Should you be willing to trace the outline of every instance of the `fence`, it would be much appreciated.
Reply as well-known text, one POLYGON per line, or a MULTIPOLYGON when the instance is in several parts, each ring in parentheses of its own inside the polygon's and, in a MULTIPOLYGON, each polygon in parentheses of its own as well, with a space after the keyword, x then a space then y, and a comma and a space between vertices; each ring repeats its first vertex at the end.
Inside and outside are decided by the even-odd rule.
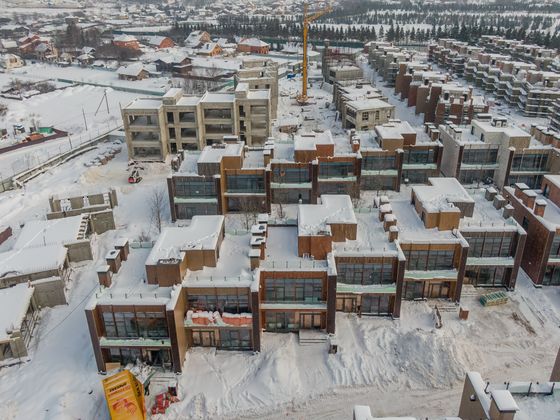
POLYGON ((59 164, 79 154, 84 153, 97 143, 106 139, 111 132, 122 127, 121 122, 114 122, 85 132, 78 136, 66 136, 68 143, 63 143, 56 147, 47 148, 39 147, 30 147, 30 153, 21 158, 11 162, 11 170, 12 174, 7 176, 4 168, 4 173, 0 173, 0 192, 6 191, 18 186, 42 172, 46 168, 59 164))

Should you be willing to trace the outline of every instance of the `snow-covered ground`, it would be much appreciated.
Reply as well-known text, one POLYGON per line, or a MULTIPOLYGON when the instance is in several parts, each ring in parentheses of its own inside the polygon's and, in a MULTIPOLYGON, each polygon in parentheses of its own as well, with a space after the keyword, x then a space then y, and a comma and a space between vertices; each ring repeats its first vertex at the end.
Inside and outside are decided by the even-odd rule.
MULTIPOLYGON (((174 405, 163 418, 174 419, 221 418, 281 419, 290 418, 350 419, 353 404, 370 404, 375 415, 402 415, 431 416, 456 415, 465 371, 479 370, 483 377, 495 381, 548 379, 560 341, 560 287, 533 288, 528 277, 521 272, 516 291, 509 293, 510 300, 506 305, 484 308, 478 303, 477 295, 488 290, 465 287, 461 304, 470 308, 469 320, 460 322, 455 305, 443 301, 403 302, 401 319, 395 320, 338 313, 336 327, 339 352, 328 355, 326 344, 300 345, 295 334, 263 334, 261 353, 220 351, 198 348, 188 350, 179 389, 180 402, 174 405), (452 311, 443 310, 443 328, 435 329, 433 308, 436 304, 452 311)), ((73 265, 69 294, 69 305, 42 310, 40 323, 30 347, 31 362, 0 370, 0 417, 8 419, 108 419, 100 377, 97 373, 83 308, 97 285, 95 269, 115 238, 124 236, 133 240, 142 235, 154 236, 146 201, 153 188, 165 188, 165 179, 170 171, 166 164, 149 164, 139 185, 128 185, 126 148, 105 166, 85 166, 113 145, 101 144, 98 148, 58 167, 29 182, 25 188, 0 194, 0 224, 18 226, 26 221, 45 218, 49 195, 55 193, 61 196, 115 187, 120 203, 115 210, 117 230, 93 237, 94 261, 73 265)), ((309 91, 315 105, 302 108, 294 104, 300 81, 282 80, 279 110, 283 114, 304 115, 304 129, 331 129, 336 140, 345 137, 333 110, 326 107, 332 95, 317 82, 309 91)), ((413 109, 398 105, 397 116, 419 125, 413 109)), ((54 100, 46 108, 68 101, 67 113, 81 104, 71 94, 64 100, 54 100)), ((239 226, 239 220, 228 215, 228 228, 239 226)), ((400 101, 388 94, 394 104, 400 101)), ((72 89, 100 89, 90 87, 72 89)))
MULTIPOLYGON (((22 101, 4 99, 0 101, 8 105, 8 111, 6 115, 0 118, 0 127, 4 127, 11 133, 13 124, 22 124, 26 127, 32 126, 33 119, 40 126, 51 126, 71 133, 70 140, 66 137, 0 154, 0 179, 16 174, 67 150, 100 134, 122 125, 121 106, 125 106, 139 95, 138 94, 85 85, 69 87, 44 94, 38 95, 22 101), (103 98, 106 91, 107 101, 103 98)), ((11 138, 5 141, 6 145, 12 143, 15 139, 11 138)))
POLYGON ((299 345, 295 334, 263 334, 263 351, 256 355, 239 352, 232 353, 205 349, 192 349, 187 354, 185 373, 181 378, 181 402, 173 406, 166 417, 172 419, 187 418, 322 418, 331 419, 350 418, 353 404, 370 404, 375 415, 401 415, 430 416, 456 415, 465 372, 469 370, 479 370, 483 377, 494 381, 517 380, 547 380, 560 342, 559 328, 560 292, 557 288, 535 289, 522 273, 517 291, 510 294, 511 301, 504 306, 483 308, 476 298, 483 290, 467 287, 461 304, 470 308, 469 321, 459 321, 457 311, 443 313, 443 329, 434 328, 433 305, 451 306, 440 301, 404 302, 401 320, 394 321, 386 318, 358 318, 354 315, 338 313, 336 323, 339 352, 335 355, 328 355, 326 344, 299 345), (514 313, 534 328, 536 333, 529 332, 525 325, 513 318, 514 313), (395 404, 396 394, 403 403, 395 404))
MULTIPOLYGON (((186 355, 185 372, 180 378, 180 403, 174 405, 165 418, 341 418, 350 416, 352 404, 369 403, 376 414, 444 415, 456 413, 464 373, 468 370, 479 370, 485 378, 496 380, 520 379, 542 380, 548 377, 560 339, 560 288, 534 289, 523 274, 508 305, 484 309, 476 300, 476 294, 484 291, 466 288, 463 303, 471 309, 469 321, 459 321, 456 312, 443 312, 443 329, 435 330, 432 309, 435 302, 403 302, 402 319, 395 321, 385 318, 357 318, 353 315, 337 314, 338 355, 328 355, 325 344, 300 346, 295 334, 264 334, 262 351, 258 354, 192 348, 186 355), (516 313, 536 331, 530 333, 524 324, 513 319, 512 313, 516 313), (403 404, 394 405, 396 393, 403 404)), ((154 186, 163 186, 169 169, 163 164, 150 165, 141 184, 131 186, 126 183, 126 154, 125 150, 106 166, 86 167, 87 163, 109 146, 101 145, 98 151, 90 152, 31 181, 25 189, 0 194, 1 222, 16 226, 24 221, 44 217, 53 184, 59 195, 115 187, 119 195, 119 206, 115 209, 118 230, 94 237, 95 260, 73 268, 69 305, 43 310, 39 327, 31 347, 31 362, 0 370, 0 410, 7 419, 40 419, 108 418, 100 384, 102 377, 97 375, 83 309, 97 282, 94 269, 108 249, 112 239, 123 235, 133 239, 149 230, 149 216, 144 200, 154 186), (35 395, 31 405, 28 395, 35 395)))

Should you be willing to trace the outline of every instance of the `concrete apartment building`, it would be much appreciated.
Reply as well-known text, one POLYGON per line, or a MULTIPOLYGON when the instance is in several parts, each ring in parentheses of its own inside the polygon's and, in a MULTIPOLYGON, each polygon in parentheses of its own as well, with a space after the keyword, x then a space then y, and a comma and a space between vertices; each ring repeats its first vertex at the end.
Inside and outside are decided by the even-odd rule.
POLYGON ((440 173, 439 169, 441 162, 441 145, 437 140, 433 141, 425 135, 417 133, 407 121, 391 120, 389 122, 375 127, 375 138, 371 139, 364 136, 360 137, 360 146, 359 150, 362 157, 361 168, 361 188, 367 190, 389 190, 400 191, 401 184, 419 184, 426 183, 429 177, 438 177, 440 173))
POLYGON ((389 46, 385 43, 381 42, 379 43, 372 43, 369 48, 368 59, 370 65, 383 79, 389 86, 395 86, 397 76, 402 62, 414 61, 414 52, 402 50, 401 48, 390 45, 389 46))
POLYGON ((560 203, 560 175, 544 175, 541 185, 536 188, 531 188, 525 184, 519 182, 512 187, 505 187, 503 192, 504 196, 513 208, 513 214, 515 218, 527 232, 527 245, 521 262, 521 266, 529 276, 535 285, 560 285, 560 253, 559 249, 560 239, 560 213, 559 209, 560 203))
POLYGON ((456 177, 462 184, 482 183, 493 182, 501 188, 505 186, 520 182, 528 184, 534 188, 540 185, 543 175, 549 173, 555 173, 558 169, 560 155, 559 150, 541 142, 525 131, 515 126, 508 125, 507 119, 489 116, 484 120, 475 118, 469 126, 460 126, 453 124, 443 124, 438 127, 439 138, 443 146, 443 153, 441 170, 443 175, 456 177))
POLYGON ((358 50, 340 48, 336 47, 330 47, 328 41, 326 41, 325 46, 321 53, 321 68, 323 80, 330 84, 352 80, 359 80, 363 78, 363 73, 360 67, 356 66, 356 59, 359 54, 358 50))
POLYGON ((235 80, 236 84, 243 83, 247 83, 250 90, 270 90, 271 112, 271 119, 277 119, 278 93, 278 89, 279 67, 277 62, 266 59, 244 59, 242 62, 242 66, 235 75, 235 80))
POLYGON ((500 37, 489 36, 481 38, 481 46, 484 50, 470 50, 453 40, 440 40, 439 44, 430 46, 430 60, 450 69, 458 76, 463 75, 466 80, 516 107, 528 117, 549 117, 555 100, 559 99, 560 77, 557 73, 545 70, 551 66, 546 63, 548 59, 552 63, 550 52, 544 49, 540 51, 538 46, 525 45, 518 41, 506 40, 500 37), (452 66, 443 64, 451 51, 462 51, 466 61, 463 71, 455 71, 452 66))
POLYGON ((482 35, 480 39, 480 46, 484 48, 488 51, 493 52, 511 55, 514 59, 535 64, 539 70, 548 71, 552 63, 558 55, 557 49, 550 49, 534 44, 525 44, 523 41, 507 39, 501 36, 489 35, 482 35))
POLYGON ((234 92, 221 93, 207 92, 201 97, 184 95, 181 89, 172 88, 160 99, 137 99, 122 109, 122 114, 129 155, 133 160, 165 160, 167 156, 181 150, 201 150, 207 145, 222 142, 224 136, 236 135, 248 145, 263 144, 270 135, 272 119, 276 118, 278 98, 278 65, 271 60, 264 59, 250 60, 243 60, 241 68, 236 76, 236 86, 234 92))
POLYGON ((271 130, 271 108, 270 90, 251 90, 246 83, 239 83, 234 93, 218 93, 208 92, 201 97, 184 96, 181 89, 175 88, 168 91, 161 100, 153 99, 137 99, 122 109, 122 115, 130 159, 162 161, 171 153, 175 153, 179 150, 202 150, 204 146, 222 142, 225 136, 239 136, 250 145, 263 143, 269 137, 271 130))
POLYGON ((374 129, 378 125, 386 123, 395 116, 395 107, 387 102, 380 99, 374 98, 375 99, 359 100, 352 100, 345 103, 344 118, 342 122, 343 128, 351 129, 355 129, 359 131, 366 131, 374 129))
POLYGON ((335 109, 340 113, 340 119, 344 125, 346 122, 346 103, 353 101, 367 101, 373 99, 378 99, 387 102, 387 98, 382 94, 380 90, 373 86, 368 82, 362 79, 337 82, 333 85, 333 104, 335 105, 335 109))

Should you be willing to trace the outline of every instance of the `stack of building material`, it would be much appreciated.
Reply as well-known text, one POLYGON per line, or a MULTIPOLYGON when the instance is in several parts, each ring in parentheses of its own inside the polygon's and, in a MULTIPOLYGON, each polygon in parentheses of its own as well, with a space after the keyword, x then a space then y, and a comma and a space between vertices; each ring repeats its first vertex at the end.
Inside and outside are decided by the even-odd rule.
POLYGON ((507 295, 503 292, 492 292, 494 293, 489 293, 484 295, 480 297, 480 301, 483 306, 491 306, 503 304, 507 303, 508 299, 507 295))

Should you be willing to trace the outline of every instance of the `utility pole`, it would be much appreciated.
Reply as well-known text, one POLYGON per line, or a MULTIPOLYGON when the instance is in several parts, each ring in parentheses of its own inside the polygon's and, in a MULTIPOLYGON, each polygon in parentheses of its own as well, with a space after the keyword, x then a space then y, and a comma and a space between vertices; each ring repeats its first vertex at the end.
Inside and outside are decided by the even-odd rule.
POLYGON ((85 114, 84 108, 82 106, 82 111, 84 122, 86 132, 88 130, 86 117, 85 114))

